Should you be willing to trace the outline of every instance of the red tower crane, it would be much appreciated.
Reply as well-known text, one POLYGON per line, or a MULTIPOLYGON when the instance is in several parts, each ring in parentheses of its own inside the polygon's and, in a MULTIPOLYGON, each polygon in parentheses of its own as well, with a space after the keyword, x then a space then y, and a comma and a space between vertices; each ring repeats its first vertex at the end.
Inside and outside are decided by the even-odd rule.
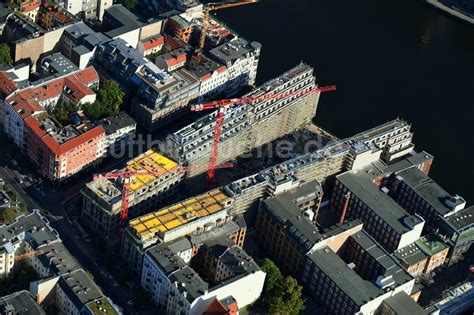
MULTIPOLYGON (((120 221, 122 225, 125 225, 128 216, 129 200, 130 185, 136 176, 160 176, 169 173, 184 173, 197 170, 208 169, 207 165, 202 166, 198 165, 193 166, 179 166, 169 170, 165 170, 149 171, 145 170, 141 171, 115 171, 103 174, 95 174, 93 178, 94 181, 102 181, 108 179, 123 179, 122 196, 122 200, 120 216, 120 221)), ((220 164, 215 167, 219 169, 224 168, 229 168, 233 167, 233 163, 223 163, 225 164, 220 164)))
POLYGON ((201 111, 211 109, 217 109, 216 124, 212 150, 208 167, 207 178, 207 185, 210 186, 215 174, 220 139, 225 115, 227 108, 233 105, 244 104, 273 99, 280 99, 305 96, 323 92, 336 91, 336 85, 332 85, 330 86, 320 87, 307 90, 300 90, 292 92, 288 92, 272 93, 272 92, 259 95, 250 96, 209 102, 207 103, 194 105, 191 109, 193 111, 201 111))

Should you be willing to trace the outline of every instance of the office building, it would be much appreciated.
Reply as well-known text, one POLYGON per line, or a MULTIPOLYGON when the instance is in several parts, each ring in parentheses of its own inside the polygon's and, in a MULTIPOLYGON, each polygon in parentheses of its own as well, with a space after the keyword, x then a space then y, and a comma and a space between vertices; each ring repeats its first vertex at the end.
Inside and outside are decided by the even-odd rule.
POLYGON ((435 231, 437 228, 439 217, 446 218, 465 208, 466 202, 463 198, 457 195, 453 196, 448 193, 434 181, 417 168, 408 168, 408 169, 395 173, 392 178, 390 185, 389 183, 390 194, 394 200, 398 202, 401 206, 409 212, 419 214, 426 222, 426 230, 435 231))
POLYGON ((373 182, 369 175, 365 171, 358 172, 350 171, 337 176, 330 201, 331 207, 334 211, 343 221, 345 217, 353 219, 356 218, 360 220, 364 223, 364 229, 378 241, 387 251, 392 252, 416 241, 420 237, 425 223, 421 217, 410 214, 398 205, 383 189, 379 189, 373 182))

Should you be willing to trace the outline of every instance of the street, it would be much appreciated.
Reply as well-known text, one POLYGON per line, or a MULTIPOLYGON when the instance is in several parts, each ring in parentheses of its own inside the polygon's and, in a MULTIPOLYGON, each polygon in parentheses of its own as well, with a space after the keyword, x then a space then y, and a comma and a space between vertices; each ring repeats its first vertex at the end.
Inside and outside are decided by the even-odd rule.
MULTIPOLYGON (((34 209, 39 209, 44 216, 50 221, 52 227, 56 229, 66 247, 78 260, 84 268, 92 274, 96 283, 100 286, 104 293, 112 299, 114 303, 124 308, 126 307, 126 303, 132 298, 131 290, 125 286, 117 285, 110 274, 104 267, 99 265, 95 258, 95 252, 91 243, 82 239, 77 227, 72 220, 68 217, 63 205, 72 198, 78 196, 83 185, 90 180, 90 176, 85 175, 81 178, 75 179, 63 187, 54 188, 48 183, 37 184, 24 180, 20 183, 19 178, 24 178, 33 172, 26 163, 22 163, 20 160, 12 162, 11 156, 15 153, 16 148, 6 140, 6 137, 0 137, 0 145, 2 149, 0 153, 0 176, 11 189, 18 197, 19 201, 23 203, 29 210, 34 209)), ((107 165, 107 169, 111 169, 124 161, 116 161, 115 163, 107 165)))

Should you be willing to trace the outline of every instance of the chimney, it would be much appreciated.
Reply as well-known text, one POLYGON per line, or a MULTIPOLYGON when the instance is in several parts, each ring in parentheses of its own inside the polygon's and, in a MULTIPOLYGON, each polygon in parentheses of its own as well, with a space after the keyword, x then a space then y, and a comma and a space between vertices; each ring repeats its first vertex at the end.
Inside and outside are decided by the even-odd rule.
POLYGON ((339 224, 343 224, 344 223, 348 208, 350 199, 350 192, 348 192, 344 197, 345 201, 340 215, 339 224))

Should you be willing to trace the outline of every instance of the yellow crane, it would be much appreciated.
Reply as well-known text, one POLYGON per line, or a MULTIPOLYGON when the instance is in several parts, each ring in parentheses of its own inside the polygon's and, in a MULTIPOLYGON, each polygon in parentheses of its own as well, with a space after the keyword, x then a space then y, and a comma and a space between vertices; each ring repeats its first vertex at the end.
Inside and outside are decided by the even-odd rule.
POLYGON ((235 7, 255 3, 260 2, 260 0, 237 0, 237 1, 221 3, 212 3, 208 4, 203 7, 203 23, 201 29, 200 37, 197 50, 200 51, 204 48, 207 34, 209 26, 209 16, 211 12, 227 8, 235 7))
POLYGON ((44 252, 40 250, 36 251, 34 251, 26 253, 19 255, 15 255, 14 260, 17 261, 37 256, 42 255, 44 252))

